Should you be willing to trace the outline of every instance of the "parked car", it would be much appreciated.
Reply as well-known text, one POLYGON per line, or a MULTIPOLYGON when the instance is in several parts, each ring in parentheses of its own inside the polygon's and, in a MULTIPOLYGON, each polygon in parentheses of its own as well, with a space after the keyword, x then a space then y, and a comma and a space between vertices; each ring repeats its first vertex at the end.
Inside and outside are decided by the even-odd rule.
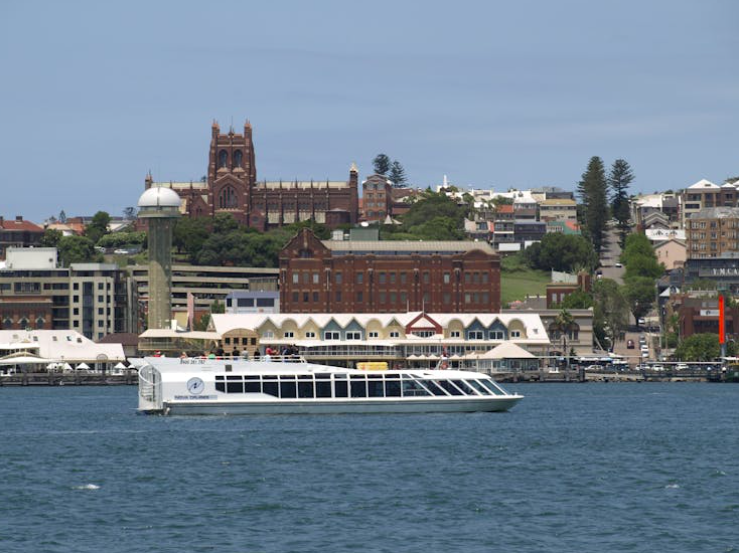
POLYGON ((633 340, 632 339, 628 339, 630 340, 627 340, 627 349, 635 349, 635 345, 633 340))
POLYGON ((665 371, 664 366, 663 366, 659 364, 656 364, 651 366, 651 370, 656 371, 665 371))
POLYGON ((615 265, 616 268, 621 268, 623 267, 622 263, 618 262, 616 262, 615 265))
POLYGON ((675 370, 688 370, 689 368, 689 366, 687 364, 683 363, 677 363, 679 364, 675 365, 675 370))

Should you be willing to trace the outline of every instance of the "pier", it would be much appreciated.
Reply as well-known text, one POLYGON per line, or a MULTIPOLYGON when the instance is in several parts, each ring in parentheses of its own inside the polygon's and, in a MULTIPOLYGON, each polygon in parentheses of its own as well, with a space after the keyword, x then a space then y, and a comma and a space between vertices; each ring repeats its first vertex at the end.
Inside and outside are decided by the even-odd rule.
POLYGON ((0 387, 33 386, 65 386, 138 385, 138 374, 134 369, 120 373, 109 373, 97 372, 83 373, 79 371, 71 373, 47 372, 34 372, 18 373, 0 376, 0 387))

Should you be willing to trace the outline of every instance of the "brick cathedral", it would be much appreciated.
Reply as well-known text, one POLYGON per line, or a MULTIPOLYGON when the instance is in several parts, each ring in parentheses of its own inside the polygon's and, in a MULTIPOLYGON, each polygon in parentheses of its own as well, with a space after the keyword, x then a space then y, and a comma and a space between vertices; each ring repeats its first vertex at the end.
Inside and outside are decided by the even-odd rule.
POLYGON ((235 133, 232 127, 227 134, 221 133, 218 123, 213 121, 206 182, 154 182, 150 173, 145 179, 145 188, 156 186, 169 187, 181 196, 183 214, 192 217, 211 217, 218 213, 230 213, 242 224, 262 230, 306 220, 312 220, 332 227, 345 223, 356 223, 358 219, 358 172, 356 166, 352 164, 347 181, 257 181, 256 163, 251 124, 247 120, 242 134, 235 133))

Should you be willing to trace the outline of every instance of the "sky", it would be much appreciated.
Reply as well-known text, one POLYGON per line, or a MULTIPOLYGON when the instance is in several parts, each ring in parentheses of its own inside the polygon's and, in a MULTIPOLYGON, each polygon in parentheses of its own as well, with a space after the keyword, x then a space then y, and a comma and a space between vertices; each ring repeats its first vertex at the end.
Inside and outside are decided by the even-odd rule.
POLYGON ((441 184, 444 174, 456 186, 503 190, 555 185, 573 191, 591 156, 600 156, 608 167, 617 158, 628 160, 636 177, 631 190, 641 192, 683 188, 703 178, 719 183, 739 173, 739 1, 717 0, 407 1, 175 1, 77 2, 2 0, 0 8, 0 215, 41 221, 64 210, 67 216, 92 214, 101 209, 115 216, 136 203, 150 169, 155 180, 196 181, 206 174, 211 122, 241 132, 246 118, 253 124, 258 179, 347 179, 351 162, 357 162, 361 180, 372 173, 372 159, 380 152, 403 164, 411 184, 423 187, 441 184))

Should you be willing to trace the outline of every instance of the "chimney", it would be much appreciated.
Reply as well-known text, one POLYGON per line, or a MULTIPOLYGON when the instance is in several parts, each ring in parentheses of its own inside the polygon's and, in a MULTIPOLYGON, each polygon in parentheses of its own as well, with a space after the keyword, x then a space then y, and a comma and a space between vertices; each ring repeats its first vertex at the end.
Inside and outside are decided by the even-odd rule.
POLYGON ((23 217, 20 215, 16 215, 15 221, 17 222, 21 222, 23 221, 23 217))

